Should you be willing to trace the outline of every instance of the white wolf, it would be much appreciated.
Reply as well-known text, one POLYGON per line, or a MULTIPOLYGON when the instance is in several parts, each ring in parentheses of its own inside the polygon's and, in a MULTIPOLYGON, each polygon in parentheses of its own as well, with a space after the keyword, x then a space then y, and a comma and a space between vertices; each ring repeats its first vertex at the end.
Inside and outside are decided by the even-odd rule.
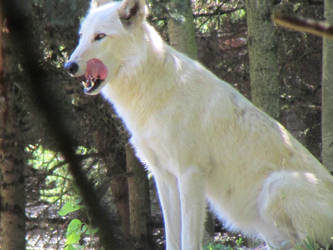
POLYGON ((84 89, 86 93, 92 95, 100 93, 115 106, 116 110, 131 133, 131 141, 139 158, 144 162, 154 175, 163 212, 166 231, 166 249, 171 250, 197 250, 202 248, 206 200, 219 217, 233 230, 240 230, 247 235, 263 239, 271 248, 288 249, 294 247, 296 243, 309 237, 322 245, 331 244, 333 233, 333 180, 328 171, 293 137, 276 121, 258 109, 226 82, 219 79, 199 63, 169 47, 145 20, 147 9, 144 0, 126 0, 122 2, 94 1, 80 29, 80 42, 65 66, 72 76, 85 76, 84 89))

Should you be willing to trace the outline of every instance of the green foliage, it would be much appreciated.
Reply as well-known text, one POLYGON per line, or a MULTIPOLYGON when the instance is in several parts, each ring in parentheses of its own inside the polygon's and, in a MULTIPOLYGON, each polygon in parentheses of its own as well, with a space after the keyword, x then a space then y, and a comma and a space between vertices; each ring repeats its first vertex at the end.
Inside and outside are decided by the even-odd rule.
MULTIPOLYGON (((63 158, 59 153, 46 149, 40 145, 29 145, 26 149, 27 152, 31 154, 31 158, 28 160, 28 164, 32 166, 32 168, 38 171, 39 175, 45 176, 43 177, 44 183, 41 183, 40 194, 40 200, 45 201, 49 203, 56 203, 61 206, 65 201, 78 199, 78 195, 75 191, 74 183, 72 178, 68 171, 67 165, 63 158)), ((89 153, 94 152, 94 150, 89 150, 83 146, 77 147, 76 153, 83 156, 89 153)))
MULTIPOLYGON (((84 235, 95 235, 98 229, 94 229, 84 223, 80 220, 76 218, 75 218, 70 221, 70 222, 67 227, 66 234, 66 245, 65 250, 74 250, 83 249, 83 247, 80 243, 80 241, 84 235)), ((73 202, 74 201, 69 201, 65 203, 65 205, 58 211, 58 215, 65 216, 82 208, 83 207, 78 204, 79 201, 73 202)))
POLYGON ((238 240, 237 238, 235 242, 237 246, 241 246, 244 242, 243 238, 241 237, 238 238, 238 240))
POLYGON ((223 30, 226 25, 230 25, 241 21, 245 19, 246 15, 245 7, 243 2, 237 1, 208 0, 207 1, 196 0, 192 2, 193 11, 195 19, 194 21, 196 28, 197 32, 202 34, 220 31, 223 30))
MULTIPOLYGON (((40 184, 39 193, 41 201, 52 204, 56 207, 60 208, 58 212, 59 216, 67 216, 70 218, 74 218, 73 213, 83 209, 83 205, 80 205, 81 200, 77 192, 71 176, 68 171, 67 166, 61 154, 46 149, 39 145, 30 145, 25 149, 31 156, 28 162, 36 172, 36 176, 40 184)), ((70 220, 65 234, 66 244, 65 250, 74 250, 85 249, 80 243, 80 240, 85 236, 94 236, 97 230, 93 229, 84 222, 77 218, 75 218, 70 220)), ((83 157, 93 151, 81 146, 75 152, 83 157)), ((94 174, 97 170, 93 168, 90 173, 94 174)), ((89 162, 88 158, 84 163, 89 162)))
POLYGON ((238 245, 236 242, 237 246, 235 247, 226 246, 220 243, 211 243, 204 247, 204 250, 237 250, 235 249, 240 250, 244 249, 243 248, 239 246, 238 245))
POLYGON ((231 14, 230 19, 231 17, 231 22, 234 23, 235 23, 241 20, 246 18, 246 13, 245 9, 241 9, 237 10, 231 14))
POLYGON ((224 234, 216 235, 215 235, 213 243, 210 243, 204 247, 204 250, 241 250, 244 248, 241 248, 245 245, 245 241, 241 234, 236 235, 225 233, 224 234))
POLYGON ((67 247, 69 245, 79 244, 82 232, 81 230, 82 226, 82 222, 78 219, 72 219, 69 224, 67 228, 66 235, 66 243, 67 247))
POLYGON ((64 161, 62 156, 58 153, 45 149, 40 145, 29 145, 26 149, 27 152, 31 153, 31 158, 28 162, 33 168, 41 173, 44 177, 44 183, 42 183, 40 190, 40 199, 49 203, 53 203, 57 202, 61 205, 62 200, 69 200, 73 195, 73 193, 69 191, 72 184, 72 179, 67 170, 67 165, 64 161))
POLYGON ((225 246, 219 243, 215 244, 217 243, 211 243, 204 247, 204 250, 233 250, 233 248, 228 246, 225 246))
POLYGON ((66 202, 64 206, 58 211, 58 214, 61 216, 65 216, 70 213, 78 210, 82 207, 76 203, 69 201, 70 202, 66 202))

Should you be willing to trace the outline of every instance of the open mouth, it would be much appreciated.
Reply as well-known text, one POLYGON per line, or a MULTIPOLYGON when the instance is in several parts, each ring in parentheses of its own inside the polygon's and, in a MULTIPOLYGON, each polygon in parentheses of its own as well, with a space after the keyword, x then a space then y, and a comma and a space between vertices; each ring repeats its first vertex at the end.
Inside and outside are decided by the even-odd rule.
POLYGON ((84 88, 84 92, 87 94, 92 93, 99 88, 104 80, 103 80, 99 78, 95 78, 91 76, 87 77, 86 78, 86 79, 82 81, 82 84, 84 88))
POLYGON ((106 78, 108 73, 108 71, 106 67, 102 61, 96 58, 94 58, 87 61, 87 65, 85 75, 84 74, 85 79, 82 83, 84 88, 84 92, 87 94, 93 94, 99 89, 103 82, 106 78))

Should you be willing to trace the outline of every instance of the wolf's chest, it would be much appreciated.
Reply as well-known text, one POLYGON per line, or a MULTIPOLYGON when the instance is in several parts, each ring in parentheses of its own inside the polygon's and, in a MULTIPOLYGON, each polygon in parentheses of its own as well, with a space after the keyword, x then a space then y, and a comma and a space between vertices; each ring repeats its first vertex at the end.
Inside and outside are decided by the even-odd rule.
POLYGON ((146 162, 149 168, 153 168, 156 167, 160 169, 164 169, 176 175, 178 175, 184 168, 196 165, 205 165, 209 159, 209 151, 207 147, 205 147, 204 138, 200 139, 200 136, 205 136, 199 133, 195 124, 188 123, 184 124, 181 120, 173 119, 171 125, 167 119, 163 121, 147 123, 148 125, 145 130, 140 133, 133 132, 131 141, 136 149, 138 155, 142 161, 146 162))

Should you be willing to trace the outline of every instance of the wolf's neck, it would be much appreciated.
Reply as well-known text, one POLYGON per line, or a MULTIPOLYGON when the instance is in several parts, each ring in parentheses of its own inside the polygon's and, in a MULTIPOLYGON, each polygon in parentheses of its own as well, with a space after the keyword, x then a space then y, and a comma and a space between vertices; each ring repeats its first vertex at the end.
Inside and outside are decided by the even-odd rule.
MULTIPOLYGON (((118 113, 126 124, 129 130, 134 130, 143 129, 145 124, 155 113, 162 109, 169 99, 175 88, 175 80, 172 68, 174 68, 173 50, 163 42, 159 35, 151 27, 147 25, 146 29, 146 47, 145 56, 143 56, 141 62, 128 70, 128 73, 122 74, 120 78, 106 85, 102 92, 106 99, 113 103, 118 113)), ((121 70, 127 70, 126 68, 121 70)))

